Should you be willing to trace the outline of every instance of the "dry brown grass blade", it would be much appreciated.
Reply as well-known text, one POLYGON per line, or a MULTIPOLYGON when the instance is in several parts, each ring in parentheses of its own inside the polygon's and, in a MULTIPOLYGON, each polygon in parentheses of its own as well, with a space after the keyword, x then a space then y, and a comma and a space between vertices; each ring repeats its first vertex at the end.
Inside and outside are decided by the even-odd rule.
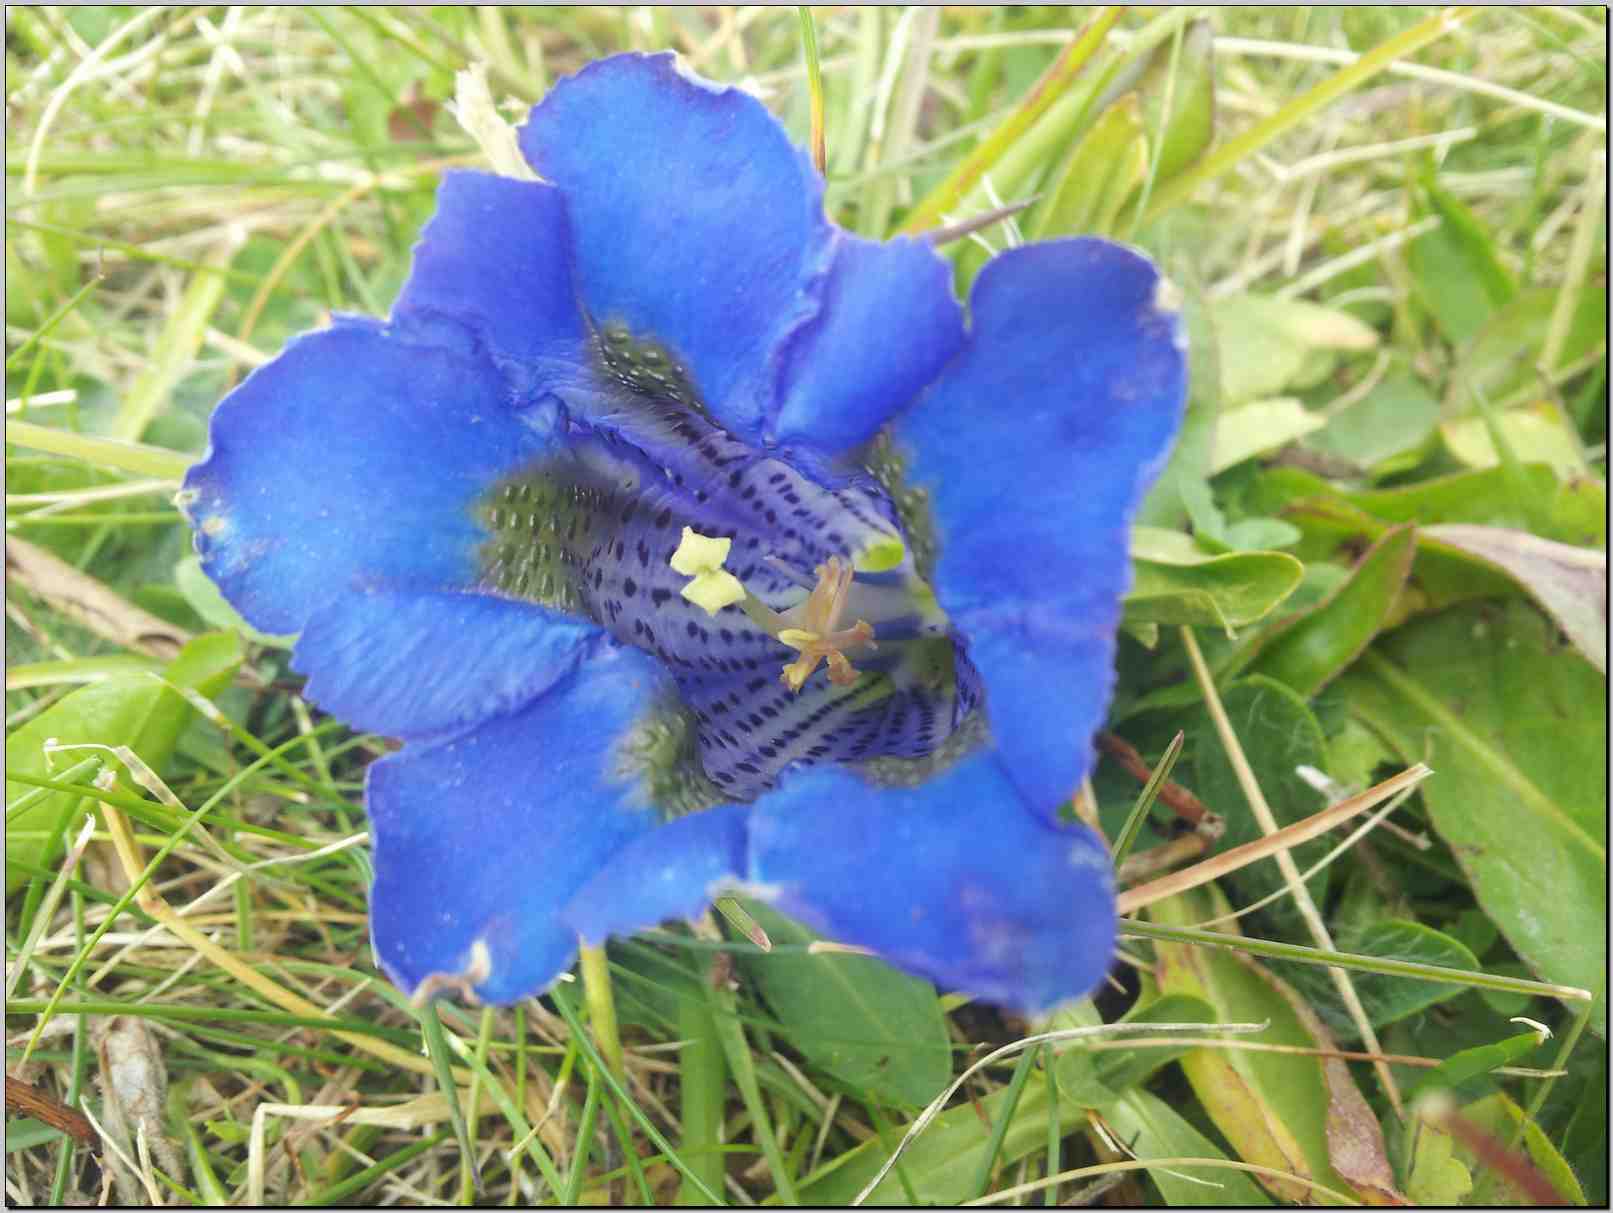
POLYGON ((132 604, 98 580, 83 573, 41 547, 9 534, 5 544, 5 575, 66 616, 114 644, 167 661, 192 639, 192 634, 132 604))
POLYGON ((1175 872, 1121 893, 1118 899, 1118 910, 1122 916, 1134 913, 1141 908, 1237 871, 1255 862, 1289 850, 1333 829, 1401 792, 1415 786, 1434 772, 1428 766, 1417 764, 1363 792, 1271 834, 1214 856, 1190 868, 1175 872))

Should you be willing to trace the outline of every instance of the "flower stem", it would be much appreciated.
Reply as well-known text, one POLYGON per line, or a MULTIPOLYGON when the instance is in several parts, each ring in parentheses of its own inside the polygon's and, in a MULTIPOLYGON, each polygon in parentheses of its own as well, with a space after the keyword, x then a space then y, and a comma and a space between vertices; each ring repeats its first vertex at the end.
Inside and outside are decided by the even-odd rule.
POLYGON ((583 945, 580 949, 582 981, 593 1034, 601 1054, 612 1074, 619 1078, 625 1076, 625 1064, 618 1028, 611 981, 604 947, 583 945))

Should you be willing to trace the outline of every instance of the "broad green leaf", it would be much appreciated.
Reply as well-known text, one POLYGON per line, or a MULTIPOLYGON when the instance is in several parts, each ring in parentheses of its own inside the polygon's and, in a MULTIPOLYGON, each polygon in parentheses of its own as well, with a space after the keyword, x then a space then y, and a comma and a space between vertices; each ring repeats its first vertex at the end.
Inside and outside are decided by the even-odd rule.
MULTIPOLYGON (((1055 1068, 1061 1104, 1067 1102, 1081 1108, 1101 1108, 1114 1101, 1115 1091, 1104 1083, 1100 1075, 1103 1054, 1089 1050, 1078 1042, 1064 1047, 1056 1055, 1055 1068)), ((1053 1031, 1096 1027, 1104 1021, 1089 999, 1061 1007, 1047 1018, 1046 1030, 1053 1031)))
POLYGON ((1513 296, 1517 288, 1496 255, 1494 242, 1469 209, 1437 185, 1430 170, 1424 173, 1420 189, 1414 192, 1419 219, 1429 214, 1438 215, 1441 225, 1416 237, 1407 248, 1407 263, 1421 303, 1428 310, 1448 341, 1456 345, 1471 339, 1513 296))
MULTIPOLYGON (((1434 478, 1402 487, 1342 494, 1343 500, 1385 522, 1414 522, 1422 526, 1444 523, 1467 523, 1518 527, 1524 520, 1515 503, 1509 500, 1509 486, 1504 469, 1493 468, 1434 478)), ((1561 483, 1549 466, 1525 462, 1520 471, 1520 487, 1531 499, 1550 500, 1558 495, 1561 483)), ((1600 496, 1581 487, 1575 491, 1588 499, 1579 512, 1595 513, 1595 504, 1605 503, 1605 491, 1600 496)), ((1600 546, 1595 539, 1553 532, 1545 537, 1585 546, 1600 546)), ((1605 519, 1600 534, 1605 543, 1605 519)), ((1584 480, 1569 483, 1583 485, 1584 480)))
POLYGON ((1278 397, 1243 404, 1222 413, 1217 427, 1211 471, 1216 474, 1245 460, 1282 447, 1322 428, 1326 423, 1324 419, 1306 408, 1297 398, 1278 397))
MULTIPOLYGON (((1201 1047, 1182 1057, 1182 1066, 1203 1108, 1243 1160, 1284 1170, 1379 1204, 1396 1198, 1380 1127, 1341 1060, 1292 1054, 1201 1047)), ((1156 972, 1162 992, 1191 994, 1213 1004, 1222 1022, 1268 1022, 1270 1026, 1251 1040, 1314 1049, 1335 1047, 1320 1021, 1287 985, 1249 957, 1230 950, 1155 942, 1156 972)), ((1183 926, 1226 913, 1229 906, 1213 885, 1156 903, 1147 913, 1158 922, 1183 926)), ((1312 1197, 1310 1189, 1294 1182, 1262 1177, 1261 1182, 1277 1198, 1304 1201, 1312 1197)))
MULTIPOLYGON (((1380 641, 1337 685, 1353 711, 1407 761, 1427 761, 1438 774, 1420 789, 1432 823, 1472 883, 1476 898, 1518 954, 1545 980, 1597 990, 1606 971, 1606 681, 1575 651, 1559 644, 1548 621, 1527 602, 1515 599, 1501 604, 1471 603, 1413 622, 1380 641)), ((1603 996, 1595 1004, 1591 1027, 1606 1037, 1606 1004, 1603 996)))
POLYGON ((1424 444, 1433 433, 1439 421, 1439 403, 1417 377, 1403 371, 1389 373, 1375 388, 1344 410, 1328 418, 1324 427, 1304 440, 1307 447, 1330 454, 1379 475, 1401 469, 1409 456, 1424 444))
MULTIPOLYGON (((1430 964, 1450 969, 1481 969, 1478 959, 1463 944, 1443 933, 1416 921, 1391 919, 1374 923, 1339 945, 1345 950, 1359 954, 1430 964)), ((1373 1026, 1385 1025, 1460 995, 1464 987, 1448 983, 1425 981, 1360 972, 1351 980, 1373 1026)), ((1313 966, 1311 973, 1323 972, 1313 966)))
MULTIPOLYGON (((1356 931, 1337 932, 1336 945, 1344 952, 1463 969, 1481 968, 1474 954, 1458 940, 1415 921, 1385 918, 1356 931)), ((1379 1028, 1461 995, 1465 987, 1443 982, 1432 982, 1368 973, 1352 974, 1353 985, 1370 1022, 1379 1028)), ((1272 961, 1268 966, 1306 996, 1335 1032, 1342 1037, 1355 1038, 1357 1032, 1326 970, 1319 967, 1272 961)))
POLYGON ((1412 566, 1415 544, 1414 529, 1403 527, 1388 532, 1358 562, 1347 579, 1326 600, 1304 615, 1282 625, 1261 645, 1249 669, 1284 683, 1304 697, 1311 697, 1353 662, 1388 620, 1412 566))
POLYGON ((1126 622, 1220 627, 1227 629, 1245 626, 1263 618, 1295 590, 1305 571, 1299 561, 1281 552, 1244 552, 1218 555, 1204 551, 1186 534, 1139 526, 1133 530, 1132 547, 1134 578, 1132 588, 1123 601, 1126 622))
MULTIPOLYGON (((861 1094, 891 1104, 907 1106, 925 1105, 951 1078, 951 1048, 939 1002, 930 983, 901 973, 875 958, 842 954, 809 955, 805 952, 740 955, 738 961, 783 1026, 785 1037, 815 1066, 861 1094)), ((819 937, 767 906, 747 900, 742 904, 758 920, 776 945, 806 945, 819 937)))
POLYGON ((1561 484, 1543 465, 1524 465, 1516 485, 1498 468, 1441 478, 1403 489, 1341 494, 1297 469, 1273 469, 1261 475, 1254 499, 1261 508, 1278 509, 1304 532, 1295 554, 1312 563, 1352 555, 1388 534, 1393 522, 1418 521, 1431 524, 1418 531, 1416 560, 1392 621, 1474 598, 1504 597, 1516 594, 1516 581, 1500 573, 1496 566, 1435 537, 1438 524, 1467 524, 1530 528, 1528 514, 1545 519, 1551 538, 1580 547, 1597 546, 1605 537, 1605 488, 1589 477, 1561 484), (1514 507, 1512 493, 1517 487, 1542 508, 1528 510, 1514 507))
MULTIPOLYGON (((1476 403, 1471 394, 1478 391, 1496 405, 1510 405, 1521 392, 1537 396, 1543 389, 1537 368, 1557 303, 1560 287, 1526 288, 1490 319, 1462 352, 1446 398, 1446 406, 1466 411, 1476 403)), ((1557 367, 1572 365, 1605 347, 1607 328, 1607 287, 1581 287, 1557 367)))
POLYGON ((1310 303, 1251 294, 1221 297, 1210 303, 1219 350, 1222 409, 1232 409, 1251 401, 1277 396, 1314 371, 1306 366, 1312 352, 1359 352, 1373 349, 1379 340, 1376 332, 1345 312, 1310 303))
POLYGON ((1525 532, 1501 528, 1454 524, 1429 528, 1426 537, 1457 548, 1506 571, 1547 610, 1580 652, 1603 674, 1607 673, 1608 625, 1607 590, 1608 565, 1605 552, 1557 543, 1525 532))
MULTIPOLYGON (((1103 1112, 1105 1124, 1141 1160, 1156 1158, 1191 1158, 1226 1159, 1226 1154, 1161 1099, 1145 1091, 1132 1088, 1103 1112)), ((1192 1207, 1251 1206, 1272 1204, 1271 1199, 1248 1173, 1222 1168, 1195 1168, 1174 1164, 1147 1172, 1167 1205, 1192 1207)))
MULTIPOLYGON (((70 751, 48 760, 43 747, 48 739, 63 745, 87 743, 130 746, 159 775, 192 711, 188 703, 149 674, 120 676, 77 689, 6 737, 7 773, 47 778, 89 753, 70 751)), ((60 854, 63 836, 82 794, 54 790, 7 821, 6 853, 34 868, 49 866, 60 854)), ((238 639, 226 633, 209 633, 190 641, 162 675, 170 682, 212 696, 227 685, 241 659, 238 639)), ((23 870, 8 865, 7 894, 21 887, 29 878, 23 870)), ((7 779, 7 804, 33 790, 33 786, 7 779)))
POLYGON ((1455 1156, 1454 1142, 1448 1134, 1429 1125, 1423 1125, 1417 1130, 1405 1192, 1414 1205, 1452 1206, 1462 1203, 1473 1187, 1473 1177, 1467 1165, 1455 1156))
MULTIPOLYGON (((1507 443, 1520 462, 1548 464, 1564 479, 1585 471, 1585 460, 1576 437, 1566 425, 1560 413, 1544 401, 1499 413, 1498 422, 1507 443)), ((1456 459, 1470 467, 1485 468, 1498 466, 1500 459, 1485 419, 1476 415, 1445 421, 1439 428, 1447 449, 1456 459)))
POLYGON ((1536 533, 1574 546, 1606 548, 1608 512, 1606 483, 1592 474, 1575 477, 1557 484, 1554 491, 1548 494, 1549 505, 1544 512, 1545 527, 1536 533))
MULTIPOLYGON (((1578 1205, 1586 1204, 1584 1192, 1571 1169, 1553 1144, 1534 1122, 1526 1119, 1522 1110, 1504 1094, 1498 1093, 1461 1108, 1461 1114, 1494 1139, 1503 1143, 1509 1142, 1518 1126, 1523 1126, 1523 1148, 1536 1169, 1566 1202, 1578 1205)), ((1467 1203, 1475 1207, 1535 1205, 1536 1201, 1520 1190, 1493 1166, 1484 1165, 1462 1144, 1458 1143, 1456 1153, 1467 1161, 1475 1177, 1474 1189, 1467 1203)))
MULTIPOLYGON (((940 1114, 904 1152, 900 1163, 921 1204, 951 1206, 973 1198, 975 1181, 989 1146, 992 1125, 1001 1114, 1010 1091, 1003 1087, 984 1098, 959 1105, 940 1114)), ((889 1151, 907 1130, 905 1123, 893 1129, 888 1147, 875 1139, 846 1152, 799 1187, 799 1195, 804 1205, 846 1206, 878 1172, 889 1151)), ((1032 1081, 1024 1089, 998 1154, 999 1164, 1006 1165, 1046 1148, 1049 1115, 1046 1083, 1032 1081)), ((865 1202, 876 1206, 909 1204, 900 1179, 893 1168, 865 1202)), ((1072 1100, 1060 1100, 1060 1132, 1068 1132, 1086 1122, 1086 1111, 1072 1100)))
MULTIPOLYGON (((1321 795, 1296 774, 1296 768, 1303 765, 1326 771, 1330 766, 1324 734, 1304 700, 1288 686, 1258 674, 1225 687, 1221 695, 1223 706, 1279 826, 1285 826, 1310 816, 1326 805, 1321 795)), ((1193 789, 1203 801, 1224 814, 1228 825, 1219 849, 1226 850, 1263 836, 1207 712, 1202 710, 1189 732, 1194 771, 1193 789)), ((1244 868, 1233 877, 1241 897, 1253 902, 1285 886, 1276 865, 1269 861, 1244 868)), ((1331 846, 1326 839, 1313 839, 1292 851, 1302 872, 1321 859, 1331 846)), ((1331 869, 1323 869, 1306 883, 1313 897, 1320 901, 1326 897, 1331 869)), ((1286 920, 1294 915, 1292 900, 1285 896, 1266 908, 1268 914, 1286 920)))
POLYGON ((1443 221, 1444 229, 1454 240, 1483 292, 1495 306, 1505 306, 1517 293, 1517 283, 1496 252, 1495 243, 1474 212, 1440 185, 1431 172, 1424 180, 1423 185, 1427 198, 1443 221))
POLYGON ((1289 523, 1276 518, 1257 517, 1241 519, 1227 526, 1220 534, 1220 539, 1233 551, 1255 551, 1281 548, 1291 546, 1301 538, 1301 533, 1289 523))

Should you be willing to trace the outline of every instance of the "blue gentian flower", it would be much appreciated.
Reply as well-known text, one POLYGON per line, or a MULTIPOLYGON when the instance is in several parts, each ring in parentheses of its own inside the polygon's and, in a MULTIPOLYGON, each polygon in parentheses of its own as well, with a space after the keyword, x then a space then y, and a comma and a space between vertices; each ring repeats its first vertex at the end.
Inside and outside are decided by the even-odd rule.
POLYGON ((1057 815, 1086 772, 1109 694, 1131 516, 1177 429, 1184 388, 1182 340, 1169 289, 1143 255, 1097 239, 1017 247, 991 260, 974 283, 966 326, 944 261, 920 238, 870 243, 825 220, 821 178, 763 107, 745 93, 689 78, 667 54, 601 60, 555 86, 518 134, 539 182, 467 171, 448 174, 389 321, 347 316, 296 340, 225 399, 182 495, 206 570, 251 625, 300 634, 292 661, 323 708, 406 744, 370 767, 365 791, 375 847, 371 934, 381 966, 415 995, 450 986, 502 1004, 546 988, 588 943, 701 910, 725 890, 747 890, 819 930, 952 988, 1027 1010, 1088 993, 1109 966, 1116 929, 1111 867, 1101 839, 1057 815))

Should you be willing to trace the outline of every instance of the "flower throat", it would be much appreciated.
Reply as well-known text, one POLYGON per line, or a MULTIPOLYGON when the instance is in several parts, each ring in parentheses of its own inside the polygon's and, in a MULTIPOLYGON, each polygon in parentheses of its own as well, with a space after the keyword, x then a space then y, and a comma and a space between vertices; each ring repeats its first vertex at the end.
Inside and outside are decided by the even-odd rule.
POLYGON ((674 813, 757 797, 791 764, 827 761, 862 764, 884 781, 908 782, 957 757, 951 739, 980 702, 980 682, 917 566, 932 550, 927 526, 903 525, 923 499, 902 489, 889 447, 876 447, 877 458, 833 486, 817 482, 775 452, 757 450, 718 427, 706 413, 681 366, 664 348, 607 327, 596 342, 598 367, 610 390, 578 416, 560 408, 554 423, 570 430, 562 451, 492 486, 475 507, 488 536, 479 553, 483 590, 593 620, 621 641, 657 656, 673 677, 678 699, 654 712, 624 749, 657 803, 674 813), (718 567, 741 591, 714 605, 702 605, 685 593, 696 570, 679 557, 685 531, 725 545, 718 567))

